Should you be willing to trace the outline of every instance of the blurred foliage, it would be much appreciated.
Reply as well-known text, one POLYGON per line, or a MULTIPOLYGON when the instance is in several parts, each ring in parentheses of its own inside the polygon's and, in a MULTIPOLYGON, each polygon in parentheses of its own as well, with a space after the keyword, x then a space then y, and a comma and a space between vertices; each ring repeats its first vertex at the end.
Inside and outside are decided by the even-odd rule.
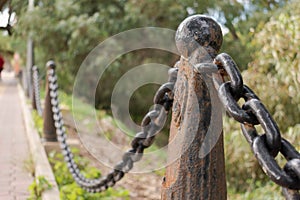
POLYGON ((12 45, 13 39, 11 37, 1 36, 0 34, 0 52, 4 51, 8 52, 6 51, 13 51, 12 45))
POLYGON ((253 60, 249 65, 248 70, 244 72, 245 82, 257 92, 278 123, 282 131, 285 132, 289 126, 293 126, 299 122, 300 116, 300 53, 300 6, 296 3, 294 3, 281 10, 277 11, 271 19, 265 24, 263 29, 257 34, 251 44, 258 50, 253 55, 253 60))

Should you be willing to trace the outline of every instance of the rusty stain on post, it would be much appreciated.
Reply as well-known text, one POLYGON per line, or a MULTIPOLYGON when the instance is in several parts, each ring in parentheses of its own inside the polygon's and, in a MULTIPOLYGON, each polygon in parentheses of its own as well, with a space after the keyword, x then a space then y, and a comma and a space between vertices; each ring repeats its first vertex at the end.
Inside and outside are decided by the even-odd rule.
POLYGON ((220 136, 216 143, 204 144, 211 149, 209 154, 202 158, 199 154, 201 146, 204 140, 210 125, 211 115, 211 105, 210 92, 202 76, 195 72, 194 65, 201 63, 211 63, 222 45, 222 33, 220 27, 215 21, 208 17, 201 15, 196 15, 188 18, 181 23, 176 34, 176 44, 182 56, 178 64, 179 72, 175 86, 173 110, 169 142, 169 147, 168 158, 171 163, 166 170, 166 174, 162 186, 162 200, 186 199, 221 200, 226 199, 226 184, 224 159, 223 138, 222 130, 216 135, 220 136))
MULTIPOLYGON (((46 84, 45 95, 46 93, 44 105, 43 120, 44 118, 43 127, 44 139, 47 141, 57 141, 56 134, 56 129, 54 124, 53 113, 51 103, 50 93, 49 86, 49 73, 47 73, 46 80, 46 84)), ((51 70, 55 70, 56 67, 54 62, 52 61, 50 61, 46 63, 47 71, 51 70)))

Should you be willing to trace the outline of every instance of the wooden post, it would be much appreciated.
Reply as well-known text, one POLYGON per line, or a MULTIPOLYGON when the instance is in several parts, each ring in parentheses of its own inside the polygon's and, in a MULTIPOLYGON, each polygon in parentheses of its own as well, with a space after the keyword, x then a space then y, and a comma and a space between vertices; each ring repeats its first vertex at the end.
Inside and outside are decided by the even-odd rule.
MULTIPOLYGON (((51 102, 49 86, 49 73, 47 72, 46 81, 46 87, 45 91, 46 95, 45 97, 44 108, 43 117, 44 121, 43 125, 44 139, 47 141, 57 141, 56 133, 56 129, 54 123, 52 107, 51 102)), ((46 65, 48 71, 51 70, 55 70, 56 67, 54 62, 52 61, 48 61, 46 65)))
POLYGON ((31 37, 29 35, 27 42, 27 49, 26 66, 26 76, 27 74, 26 81, 26 94, 31 100, 32 98, 32 67, 34 63, 34 50, 33 41, 31 37))
POLYGON ((214 127, 220 126, 219 130, 212 131, 214 134, 209 136, 208 131, 211 125, 212 105, 212 98, 216 98, 212 95, 214 87, 208 87, 208 84, 204 77, 211 77, 195 72, 195 66, 200 63, 212 63, 220 48, 222 43, 222 34, 220 26, 211 18, 201 15, 195 15, 188 18, 182 22, 177 30, 176 37, 176 44, 178 49, 182 56, 178 64, 179 70, 175 87, 173 108, 169 142, 168 159, 171 164, 167 166, 166 173, 162 186, 162 200, 179 200, 183 199, 194 200, 221 200, 226 199, 226 184, 223 143, 222 126, 222 119, 214 120, 214 127), (208 154, 201 154, 201 147, 205 147, 208 154), (207 139, 207 137, 216 137, 207 139))

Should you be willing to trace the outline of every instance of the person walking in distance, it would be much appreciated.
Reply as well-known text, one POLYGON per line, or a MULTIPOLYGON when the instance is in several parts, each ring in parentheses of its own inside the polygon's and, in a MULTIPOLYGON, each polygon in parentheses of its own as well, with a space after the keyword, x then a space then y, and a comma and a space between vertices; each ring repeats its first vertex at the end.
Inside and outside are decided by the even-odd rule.
POLYGON ((1 74, 2 71, 4 67, 4 59, 0 54, 0 81, 2 79, 1 74))

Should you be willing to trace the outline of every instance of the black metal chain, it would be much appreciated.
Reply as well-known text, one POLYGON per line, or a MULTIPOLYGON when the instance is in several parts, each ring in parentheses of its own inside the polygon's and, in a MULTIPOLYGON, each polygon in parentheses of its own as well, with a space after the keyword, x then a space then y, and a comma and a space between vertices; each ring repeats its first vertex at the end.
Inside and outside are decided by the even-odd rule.
POLYGON ((35 100, 35 104, 37 111, 38 115, 41 116, 42 116, 43 111, 42 110, 40 97, 40 93, 39 78, 39 73, 38 68, 37 66, 33 66, 32 69, 32 73, 33 87, 33 91, 34 89, 33 94, 35 99, 33 100, 35 100))
POLYGON ((173 99, 173 90, 175 82, 176 82, 178 69, 172 67, 169 71, 169 77, 168 82, 162 85, 158 90, 154 98, 154 109, 146 114, 141 124, 142 128, 141 132, 137 133, 131 143, 131 149, 126 152, 122 157, 122 161, 114 167, 113 171, 103 178, 89 179, 84 177, 80 172, 77 165, 74 161, 72 152, 66 142, 66 133, 62 116, 59 106, 57 77, 54 69, 49 69, 47 75, 48 75, 51 103, 56 130, 57 138, 60 144, 64 158, 67 163, 68 168, 77 184, 89 192, 101 192, 112 186, 123 177, 125 173, 129 172, 132 168, 134 163, 138 161, 142 158, 144 150, 150 146, 154 141, 155 135, 163 128, 166 117, 172 107, 173 99))
MULTIPOLYGON (((283 193, 287 199, 300 199, 300 195, 298 190, 300 190, 300 154, 296 150, 286 139, 282 138, 278 127, 271 115, 257 96, 250 88, 243 83, 243 79, 234 61, 229 55, 222 53, 217 56, 214 61, 214 66, 222 77, 229 76, 230 80, 226 82, 222 81, 216 88, 220 99, 229 115, 237 121, 241 123, 241 128, 244 135, 263 170, 275 183, 283 187, 283 193), (287 161, 282 170, 275 159, 279 152, 284 156, 287 161), (265 133, 260 135, 257 132, 255 125, 260 125, 265 133), (245 102, 241 107, 238 102, 242 97, 245 102)), ((54 69, 48 70, 48 75, 50 95, 57 136, 59 142, 66 162, 71 173, 76 182, 83 188, 90 192, 101 192, 112 186, 123 177, 125 173, 129 172, 132 168, 134 163, 140 160, 143 155, 144 149, 149 147, 154 141, 155 135, 162 129, 167 115, 172 106, 173 98, 173 90, 177 77, 178 68, 171 68, 169 71, 169 80, 158 89, 154 98, 155 108, 146 114, 142 122, 142 131, 136 134, 135 138, 131 142, 131 149, 124 154, 120 163, 115 166, 113 171, 103 178, 93 179, 88 179, 83 176, 74 161, 72 152, 66 142, 66 135, 62 115, 60 111, 57 90, 58 90, 57 79, 54 69)))
POLYGON ((253 152, 263 170, 270 178, 275 183, 283 187, 283 193, 287 199, 300 199, 300 195, 298 190, 300 190, 300 153, 285 139, 281 135, 278 126, 264 105, 253 91, 247 86, 243 82, 241 74, 232 58, 227 53, 222 53, 215 58, 214 63, 218 69, 218 73, 222 76, 224 80, 225 76, 229 76, 230 80, 226 82, 224 81, 219 85, 215 85, 220 99, 228 114, 241 124, 242 131, 246 139, 251 146, 253 152), (287 162, 282 169, 278 164, 275 159, 279 152, 283 155, 287 162), (265 133, 260 135, 257 132, 255 125, 260 125, 265 133), (242 106, 239 106, 238 102, 242 97, 245 102, 242 106))

